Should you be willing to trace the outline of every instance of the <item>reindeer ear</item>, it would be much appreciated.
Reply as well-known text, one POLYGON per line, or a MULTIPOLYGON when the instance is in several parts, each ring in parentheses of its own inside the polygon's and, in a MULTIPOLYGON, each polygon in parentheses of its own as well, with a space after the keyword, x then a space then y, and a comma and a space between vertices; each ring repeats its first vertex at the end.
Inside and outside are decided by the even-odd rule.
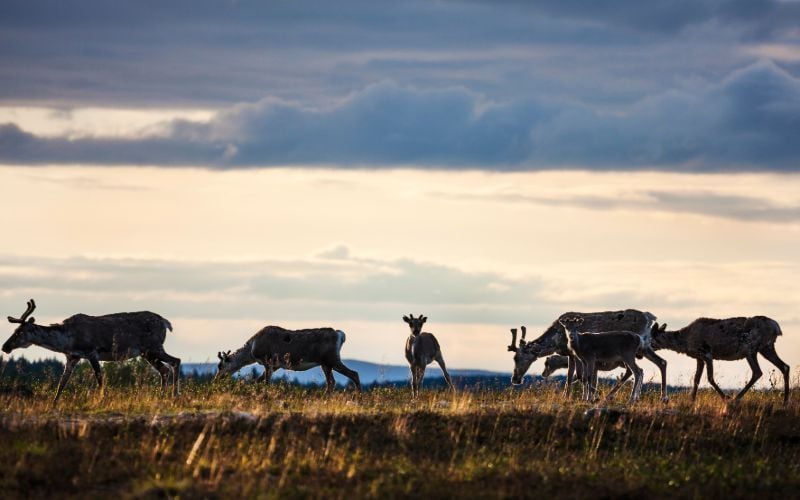
POLYGON ((218 359, 223 360, 222 352, 220 351, 219 350, 217 354, 218 358, 218 359))
POLYGON ((662 324, 660 329, 659 331, 663 333, 664 332, 666 331, 667 324, 665 323, 663 324, 662 324))
POLYGON ((33 324, 35 322, 35 318, 33 317, 29 317, 31 318, 28 318, 27 322, 33 324))
POLYGON ((420 318, 423 324, 424 323, 426 322, 428 318, 425 316, 421 316, 420 318))
POLYGON ((403 316, 403 321, 410 324, 410 318, 407 316, 403 316))

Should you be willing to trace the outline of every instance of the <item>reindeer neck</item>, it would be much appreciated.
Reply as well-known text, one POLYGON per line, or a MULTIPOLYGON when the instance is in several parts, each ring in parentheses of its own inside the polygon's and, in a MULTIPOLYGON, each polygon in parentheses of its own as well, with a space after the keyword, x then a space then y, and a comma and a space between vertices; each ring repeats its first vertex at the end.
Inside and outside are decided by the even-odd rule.
POLYGON ((685 353, 688 349, 687 337, 681 329, 676 331, 665 331, 658 334, 656 342, 659 347, 668 349, 673 351, 685 353))
POLYGON ((567 341, 567 345, 570 350, 575 350, 578 346, 579 342, 579 338, 577 329, 570 329, 569 331, 565 331, 567 341))
POLYGON ((564 329, 556 323, 554 327, 552 324, 544 333, 535 339, 528 342, 528 345, 536 346, 536 349, 540 356, 549 355, 554 353, 562 349, 564 340, 562 336, 565 335, 564 329))
POLYGON ((32 344, 57 352, 65 353, 71 350, 72 342, 70 338, 62 329, 62 325, 58 324, 49 326, 38 325, 34 324, 29 334, 32 344))
POLYGON ((256 362, 257 361, 252 354, 252 346, 249 340, 245 345, 234 352, 230 355, 233 366, 235 369, 232 371, 237 371, 241 368, 245 366, 256 362))

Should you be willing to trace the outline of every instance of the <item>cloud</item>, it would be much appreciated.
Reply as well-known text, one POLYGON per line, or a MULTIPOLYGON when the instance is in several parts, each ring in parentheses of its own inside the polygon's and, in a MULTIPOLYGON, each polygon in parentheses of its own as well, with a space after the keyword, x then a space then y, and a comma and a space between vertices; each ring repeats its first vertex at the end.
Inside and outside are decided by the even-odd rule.
POLYGON ((405 88, 392 83, 375 84, 328 107, 309 107, 272 98, 233 107, 202 123, 176 119, 165 126, 164 135, 126 140, 101 138, 72 139, 38 137, 10 124, 0 127, 0 162, 24 164, 53 163, 191 165, 225 168, 322 165, 347 168, 376 168, 404 166, 462 169, 473 168, 502 171, 571 168, 611 170, 644 169, 684 171, 798 171, 800 162, 800 80, 770 62, 760 62, 733 72, 717 84, 690 92, 667 92, 644 99, 629 107, 612 112, 582 104, 533 100, 499 101, 463 88, 432 90, 405 88))
POLYGON ((120 8, 99 0, 82 0, 65 5, 51 0, 0 2, 0 98, 4 102, 48 103, 55 106, 186 107, 219 108, 239 102, 253 102, 266 95, 306 102, 322 102, 385 79, 420 88, 465 85, 479 92, 515 98, 533 90, 556 94, 570 88, 572 99, 587 101, 640 98, 642 85, 650 92, 683 79, 716 74, 743 62, 738 45, 754 40, 760 43, 793 43, 792 31, 800 21, 798 3, 775 0, 734 1, 710 0, 674 0, 593 2, 447 1, 440 2, 406 1, 389 6, 361 0, 345 0, 332 4, 316 1, 270 2, 232 2, 179 0, 166 5, 131 3, 120 8))
POLYGON ((333 254, 327 253, 320 258, 297 261, 207 262, 190 263, 158 260, 69 258, 63 259, 7 257, 0 258, 0 282, 4 284, 0 299, 3 309, 13 313, 21 297, 34 296, 47 315, 57 316, 71 314, 78 310, 98 313, 111 310, 151 309, 174 315, 199 318, 257 318, 265 315, 287 319, 333 319, 382 320, 422 308, 446 321, 486 321, 505 317, 515 308, 530 310, 541 284, 536 278, 511 279, 494 273, 474 273, 443 265, 418 262, 406 259, 385 261, 352 257, 347 247, 338 247, 333 254))
POLYGON ((780 224, 800 224, 800 205, 777 205, 770 199, 700 190, 670 190, 645 188, 624 193, 612 193, 605 195, 569 195, 559 194, 555 196, 529 195, 511 190, 495 193, 459 193, 437 192, 431 194, 437 196, 457 200, 508 203, 528 203, 536 205, 562 207, 574 207, 592 210, 622 210, 640 212, 645 211, 671 213, 682 213, 748 222, 766 222, 780 224))

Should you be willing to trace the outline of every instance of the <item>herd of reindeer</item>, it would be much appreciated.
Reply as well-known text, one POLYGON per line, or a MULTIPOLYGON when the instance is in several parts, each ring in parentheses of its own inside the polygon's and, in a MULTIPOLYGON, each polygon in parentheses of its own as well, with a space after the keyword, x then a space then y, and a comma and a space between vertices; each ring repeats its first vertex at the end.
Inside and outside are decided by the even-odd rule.
MULTIPOLYGON (((643 357, 657 365, 661 374, 661 399, 667 402, 666 361, 656 354, 655 350, 668 349, 695 358, 697 365, 691 395, 694 400, 704 368, 710 384, 723 399, 727 398, 714 379, 713 360, 747 360, 752 370, 751 379, 734 399, 739 400, 763 374, 756 356, 760 354, 780 370, 784 381, 784 405, 789 399, 789 366, 780 359, 775 350, 775 341, 782 333, 777 322, 765 316, 718 319, 700 318, 680 330, 666 331, 666 324, 659 325, 652 313, 629 309, 617 311, 563 314, 537 339, 525 341, 526 328, 521 326, 521 337, 517 343, 517 328, 511 329, 512 341, 507 349, 515 354, 512 384, 519 385, 533 361, 546 356, 544 376, 567 367, 566 396, 575 376, 583 383, 582 399, 596 401, 598 372, 622 368, 626 370, 605 398, 611 398, 632 375, 634 380, 630 403, 641 397, 643 373, 636 360, 643 357)), ((163 346, 167 330, 173 330, 170 321, 150 311, 118 313, 100 316, 74 315, 60 323, 47 326, 36 324, 32 314, 36 306, 32 298, 20 318, 8 316, 8 322, 19 325, 1 348, 5 353, 35 345, 64 354, 67 360, 53 401, 58 399, 79 360, 88 359, 101 389, 104 384, 100 361, 121 361, 140 356, 161 375, 162 391, 166 391, 171 375, 173 395, 178 395, 181 360, 166 353, 163 346)), ((361 386, 358 373, 342 364, 340 353, 346 333, 330 328, 291 330, 268 325, 256 333, 237 351, 218 352, 219 363, 216 378, 230 376, 245 366, 256 363, 264 367, 264 379, 267 383, 275 369, 306 370, 319 365, 323 370, 329 392, 335 387, 333 370, 348 377, 360 392, 361 386)), ((410 365, 412 395, 419 393, 426 367, 435 360, 440 366, 448 387, 454 390, 439 343, 432 333, 421 331, 428 317, 403 316, 410 329, 404 353, 410 365)))

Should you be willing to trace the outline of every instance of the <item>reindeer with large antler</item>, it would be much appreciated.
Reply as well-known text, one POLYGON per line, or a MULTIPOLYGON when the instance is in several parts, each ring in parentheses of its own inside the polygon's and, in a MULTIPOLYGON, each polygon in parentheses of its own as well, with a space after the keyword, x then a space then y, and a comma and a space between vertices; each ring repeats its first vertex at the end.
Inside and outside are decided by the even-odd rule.
POLYGON ((278 369, 304 371, 317 366, 321 367, 326 379, 326 392, 332 391, 335 385, 332 370, 349 377, 360 393, 361 387, 358 373, 345 366, 340 359, 340 351, 346 337, 343 331, 330 328, 320 328, 296 330, 289 330, 276 326, 267 326, 252 336, 242 347, 235 351, 218 352, 219 363, 216 378, 230 376, 245 366, 256 363, 261 364, 265 370, 263 382, 268 383, 274 371, 278 369))
POLYGON ((10 323, 19 325, 2 347, 3 352, 10 353, 15 349, 35 345, 66 355, 66 364, 53 402, 58 400, 76 365, 82 359, 88 359, 95 374, 99 389, 104 385, 100 361, 120 361, 141 356, 159 372, 162 382, 162 391, 166 389, 169 374, 173 375, 173 394, 177 396, 179 388, 180 359, 167 354, 163 347, 167 330, 173 330, 169 321, 157 314, 148 311, 119 313, 100 316, 80 314, 69 317, 61 323, 45 326, 35 324, 35 319, 31 315, 37 306, 32 298, 27 304, 27 308, 20 318, 8 317, 10 323))
POLYGON ((418 395, 427 365, 435 360, 442 370, 446 383, 451 391, 455 390, 445 364, 441 351, 440 345, 434 335, 428 332, 422 332, 422 327, 428 318, 421 314, 417 319, 411 314, 402 318, 409 326, 411 331, 405 345, 405 356, 410 365, 412 377, 412 395, 418 395))

